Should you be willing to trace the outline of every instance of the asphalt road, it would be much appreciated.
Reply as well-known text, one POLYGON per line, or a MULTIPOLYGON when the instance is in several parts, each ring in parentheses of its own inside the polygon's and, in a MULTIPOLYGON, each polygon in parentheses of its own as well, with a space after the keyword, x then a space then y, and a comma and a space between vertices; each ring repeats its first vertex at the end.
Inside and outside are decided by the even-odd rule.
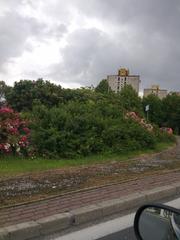
POLYGON ((116 233, 111 234, 107 236, 97 239, 99 240, 119 240, 117 239, 124 240, 137 240, 135 236, 133 227, 129 228, 128 228, 116 233))
POLYGON ((172 239, 170 240, 175 240, 177 239, 174 233, 173 229, 171 225, 170 219, 163 218, 160 216, 152 213, 144 212, 143 213, 140 220, 140 230, 142 238, 148 240, 154 239, 152 240, 161 240, 161 239, 165 240, 172 239))
MULTIPOLYGON (((141 221, 144 223, 140 225, 143 227, 140 230, 142 234, 143 239, 148 240, 169 240, 169 239, 173 240, 177 240, 176 236, 175 236, 170 223, 169 221, 161 218, 159 216, 153 215, 149 213, 144 213, 142 216, 141 221)), ((116 233, 111 234, 107 236, 97 239, 99 240, 119 240, 117 239, 124 240, 136 240, 133 227, 129 228, 128 228, 116 233)))
MULTIPOLYGON (((135 233, 134 235, 133 224, 135 212, 122 217, 118 218, 102 223, 100 223, 96 225, 88 227, 84 229, 67 234, 63 236, 57 236, 45 239, 43 240, 85 240, 83 239, 90 240, 136 240, 135 233)), ((176 208, 180 208, 180 198, 179 198, 172 201, 165 203, 167 205, 172 206, 176 208)), ((161 221, 160 223, 162 227, 166 225, 168 229, 169 224, 161 221)), ((152 237, 152 230, 151 230, 148 235, 151 236, 148 240, 151 239, 156 240, 156 239, 152 237)), ((152 220, 150 218, 146 216, 145 218, 145 222, 152 220)), ((158 226, 157 224, 159 224, 159 219, 156 219, 156 223, 155 226, 158 226)), ((176 239, 174 238, 170 238, 171 240, 176 239)), ((157 231, 157 227, 156 228, 157 231)))

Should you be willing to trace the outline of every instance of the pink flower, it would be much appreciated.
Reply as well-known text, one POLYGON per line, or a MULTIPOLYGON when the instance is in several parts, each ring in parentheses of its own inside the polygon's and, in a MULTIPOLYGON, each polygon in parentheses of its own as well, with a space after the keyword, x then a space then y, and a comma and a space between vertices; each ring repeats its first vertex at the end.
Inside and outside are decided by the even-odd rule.
POLYGON ((23 120, 18 113, 14 112, 12 108, 7 107, 3 107, 1 108, 0 109, 0 127, 2 138, 1 136, 0 143, 0 154, 8 154, 12 152, 13 150, 13 153, 21 154, 21 150, 26 149, 28 149, 29 144, 28 137, 30 133, 30 129, 28 128, 28 124, 27 120, 23 120), (21 134, 22 131, 22 136, 21 134))
POLYGON ((27 140, 27 136, 22 136, 24 137, 21 137, 20 141, 22 142, 26 142, 27 140))
POLYGON ((12 127, 7 130, 13 135, 19 134, 18 133, 18 129, 13 127, 12 127))
POLYGON ((23 131, 28 134, 30 133, 30 129, 26 127, 25 128, 24 126, 23 131))
POLYGON ((14 112, 13 109, 7 107, 3 107, 0 109, 0 113, 13 113, 14 112))
POLYGON ((4 152, 9 153, 11 150, 11 145, 8 143, 3 143, 1 144, 0 145, 0 150, 2 150, 4 152))

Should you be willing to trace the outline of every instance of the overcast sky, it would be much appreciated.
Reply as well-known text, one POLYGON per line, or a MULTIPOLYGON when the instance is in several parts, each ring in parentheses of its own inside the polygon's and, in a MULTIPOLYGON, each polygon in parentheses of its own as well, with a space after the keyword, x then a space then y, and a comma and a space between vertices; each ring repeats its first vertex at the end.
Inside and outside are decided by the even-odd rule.
POLYGON ((111 74, 116 74, 119 67, 128 67, 131 74, 139 74, 141 77, 141 89, 149 87, 153 84, 158 84, 164 89, 180 91, 180 0, 68 0, 0 0, 0 80, 4 80, 7 84, 12 85, 14 81, 18 81, 21 79, 36 79, 41 77, 63 86, 72 88, 75 87, 95 85, 102 79, 111 74))

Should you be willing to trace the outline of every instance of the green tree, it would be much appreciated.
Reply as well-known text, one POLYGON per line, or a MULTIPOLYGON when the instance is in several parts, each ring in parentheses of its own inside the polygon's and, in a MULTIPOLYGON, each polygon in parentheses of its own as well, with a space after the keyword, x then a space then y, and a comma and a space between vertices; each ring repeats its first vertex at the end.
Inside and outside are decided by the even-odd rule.
POLYGON ((9 92, 11 88, 12 87, 7 86, 4 81, 0 81, 0 106, 4 105, 4 104, 6 100, 6 96, 7 92, 9 92))
POLYGON ((160 126, 162 126, 163 122, 163 118, 162 101, 158 97, 153 94, 151 94, 148 96, 143 98, 142 102, 143 104, 143 108, 145 112, 145 108, 148 104, 150 106, 149 109, 148 113, 148 117, 149 121, 156 124, 160 126))
POLYGON ((85 88, 82 88, 78 89, 64 89, 62 90, 62 94, 63 102, 66 103, 70 101, 77 101, 84 102, 95 99, 97 95, 95 92, 89 89, 85 88))
POLYGON ((50 107, 58 104, 62 99, 61 92, 62 94, 61 86, 58 86, 42 79, 38 79, 37 81, 26 80, 22 80, 18 82, 15 82, 14 87, 10 89, 12 91, 8 91, 5 95, 7 102, 10 106, 17 111, 27 110, 31 110, 34 102, 38 101, 41 103, 50 107))
POLYGON ((108 93, 110 90, 107 79, 104 79, 100 81, 100 82, 95 89, 96 92, 104 93, 108 93))
POLYGON ((180 134, 180 96, 177 95, 177 94, 168 95, 168 96, 162 100, 164 116, 164 126, 173 128, 173 129, 176 133, 180 134))
POLYGON ((126 86, 120 91, 119 96, 121 102, 123 107, 126 111, 132 111, 136 112, 140 114, 142 114, 142 106, 141 99, 138 95, 136 91, 131 87, 133 86, 128 85, 126 86))

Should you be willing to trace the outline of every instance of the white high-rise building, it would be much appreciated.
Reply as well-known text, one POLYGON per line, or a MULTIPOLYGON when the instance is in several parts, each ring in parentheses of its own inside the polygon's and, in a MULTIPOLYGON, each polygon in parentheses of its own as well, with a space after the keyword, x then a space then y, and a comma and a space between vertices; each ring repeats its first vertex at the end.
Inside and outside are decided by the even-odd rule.
POLYGON ((160 89, 159 85, 152 85, 152 87, 147 89, 144 89, 144 97, 148 97, 146 96, 153 94, 160 98, 161 99, 165 98, 167 95, 167 90, 163 89, 160 89))
POLYGON ((131 85, 136 92, 139 93, 140 77, 139 75, 129 75, 129 70, 124 68, 119 69, 119 70, 117 75, 108 75, 107 78, 108 83, 111 90, 117 93, 118 92, 120 92, 123 87, 127 85, 131 85))

